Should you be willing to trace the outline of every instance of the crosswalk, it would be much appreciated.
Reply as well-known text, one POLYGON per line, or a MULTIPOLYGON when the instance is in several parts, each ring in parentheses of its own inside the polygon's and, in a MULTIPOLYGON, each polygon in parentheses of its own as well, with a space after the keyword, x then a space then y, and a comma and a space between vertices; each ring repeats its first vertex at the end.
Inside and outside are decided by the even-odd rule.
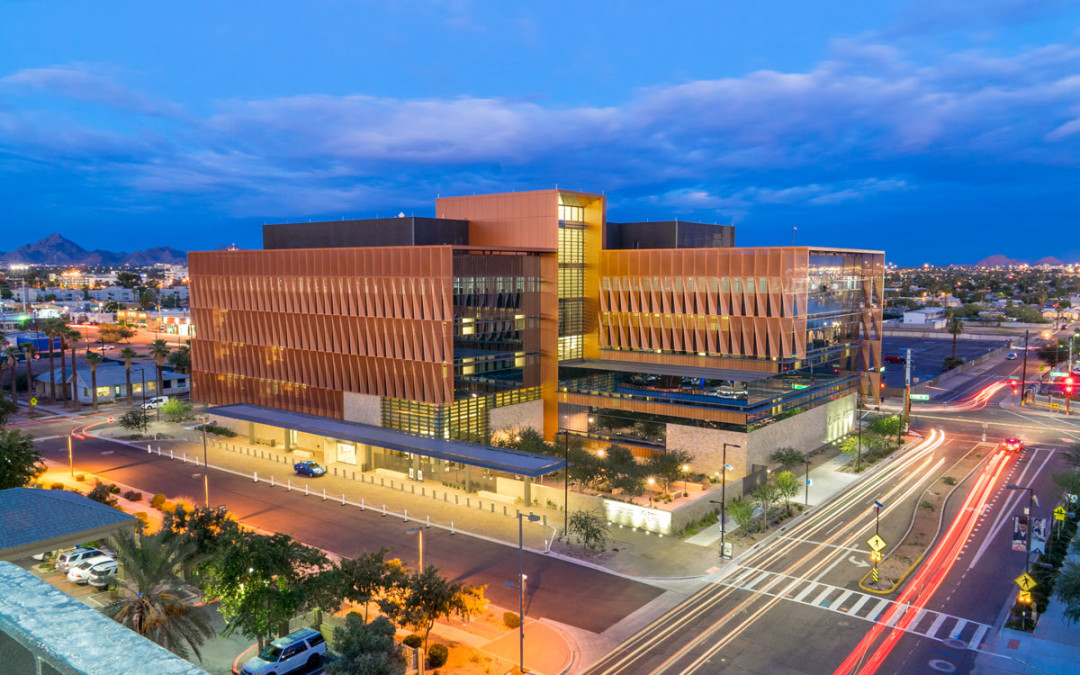
POLYGON ((900 611, 889 613, 889 607, 900 604, 889 599, 807 579, 749 567, 736 567, 733 571, 717 579, 714 583, 755 593, 762 594, 844 614, 853 617, 894 627, 903 620, 908 622, 904 631, 933 639, 964 642, 969 649, 978 649, 991 626, 933 610, 903 604, 900 611))

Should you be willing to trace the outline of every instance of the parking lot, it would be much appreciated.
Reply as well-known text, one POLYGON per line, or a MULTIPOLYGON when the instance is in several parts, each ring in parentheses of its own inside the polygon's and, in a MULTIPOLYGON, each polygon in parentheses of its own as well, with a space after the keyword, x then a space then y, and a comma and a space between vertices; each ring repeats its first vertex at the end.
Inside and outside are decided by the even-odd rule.
MULTIPOLYGON (((882 358, 895 356, 906 357, 906 350, 910 348, 912 357, 912 383, 916 384, 939 375, 945 371, 944 364, 945 359, 952 356, 953 339, 884 336, 883 342, 882 358)), ((1007 344, 1007 340, 973 340, 959 339, 957 343, 956 357, 968 362, 1007 344)), ((884 380, 886 387, 899 388, 905 386, 905 372, 906 364, 886 362, 884 380)))

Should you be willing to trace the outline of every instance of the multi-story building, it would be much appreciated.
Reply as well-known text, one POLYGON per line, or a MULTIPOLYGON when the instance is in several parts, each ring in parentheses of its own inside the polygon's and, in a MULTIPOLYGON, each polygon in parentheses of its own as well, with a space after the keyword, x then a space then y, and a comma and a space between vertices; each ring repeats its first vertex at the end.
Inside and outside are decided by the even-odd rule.
MULTIPOLYGON (((692 453, 697 471, 719 472, 724 445, 736 478, 783 445, 809 450, 845 435, 853 426, 857 390, 876 399, 879 389, 884 253, 802 246, 735 248, 733 227, 684 222, 608 223, 603 195, 557 190, 437 199, 437 218, 402 218, 264 226, 264 250, 191 252, 191 318, 200 326, 192 363, 193 398, 219 406, 210 412, 240 425, 251 437, 268 436, 287 447, 306 447, 326 464, 409 467, 413 477, 472 465, 535 477, 539 462, 486 446, 490 439, 531 425, 553 440, 562 432, 583 438, 592 448, 620 442, 642 458, 676 448, 692 453)), ((549 460, 542 471, 559 468, 549 460)))

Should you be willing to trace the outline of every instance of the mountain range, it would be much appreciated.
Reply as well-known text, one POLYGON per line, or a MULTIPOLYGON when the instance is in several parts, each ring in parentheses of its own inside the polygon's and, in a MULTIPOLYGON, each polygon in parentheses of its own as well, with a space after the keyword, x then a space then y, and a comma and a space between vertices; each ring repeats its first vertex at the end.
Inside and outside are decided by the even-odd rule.
POLYGON ((1013 259, 1001 254, 997 254, 988 257, 976 263, 974 267, 992 267, 1015 266, 1026 264, 1033 266, 1059 266, 1067 264, 1057 258, 1052 256, 1043 257, 1033 262, 1013 259))
POLYGON ((24 245, 10 252, 0 254, 0 262, 49 265, 129 266, 147 266, 155 264, 169 264, 186 265, 186 252, 171 247, 156 247, 130 253, 101 250, 88 251, 57 233, 54 233, 34 243, 24 245))

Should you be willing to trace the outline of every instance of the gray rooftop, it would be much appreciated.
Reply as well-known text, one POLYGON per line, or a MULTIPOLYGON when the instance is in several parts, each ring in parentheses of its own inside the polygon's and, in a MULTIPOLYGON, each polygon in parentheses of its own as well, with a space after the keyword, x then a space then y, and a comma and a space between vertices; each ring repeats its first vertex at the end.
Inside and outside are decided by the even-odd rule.
POLYGON ((561 470, 566 462, 560 458, 452 440, 437 439, 413 435, 393 429, 246 404, 234 404, 207 409, 207 414, 288 429, 400 451, 412 453, 458 463, 532 477, 536 477, 561 470))
POLYGON ((36 553, 63 548, 94 540, 120 529, 134 529, 136 520, 133 516, 70 491, 23 488, 13 488, 0 491, 0 560, 16 560, 36 553))
POLYGON ((9 636, 3 643, 1 672, 14 674, 33 673, 59 673, 63 675, 122 675, 138 673, 152 673, 156 675, 208 675, 205 671, 143 637, 10 562, 0 562, 0 636, 9 636))
MULTIPOLYGON (((106 362, 99 365, 97 369, 97 387, 126 385, 126 376, 124 364, 115 362, 106 362)), ((157 364, 134 363, 131 370, 131 379, 133 383, 141 382, 144 378, 148 382, 156 382, 157 376, 157 364)), ((76 370, 79 378, 86 386, 90 386, 93 377, 90 366, 80 365, 76 370)), ((54 367, 56 382, 60 383, 69 378, 73 369, 69 366, 64 369, 54 367)), ((187 379, 188 375, 182 374, 163 368, 161 378, 165 381, 181 378, 187 379)), ((50 381, 50 371, 47 369, 34 377, 36 381, 46 383, 50 381)))

